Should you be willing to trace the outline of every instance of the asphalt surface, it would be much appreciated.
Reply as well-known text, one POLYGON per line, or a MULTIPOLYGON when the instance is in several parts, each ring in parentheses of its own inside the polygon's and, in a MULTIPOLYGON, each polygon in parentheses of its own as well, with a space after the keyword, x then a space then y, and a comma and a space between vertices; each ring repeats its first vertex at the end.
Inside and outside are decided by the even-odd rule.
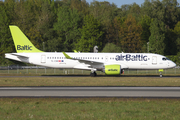
POLYGON ((156 98, 180 98, 180 87, 0 87, 0 97, 67 97, 65 98, 70 97, 142 97, 147 98, 151 97, 156 98))

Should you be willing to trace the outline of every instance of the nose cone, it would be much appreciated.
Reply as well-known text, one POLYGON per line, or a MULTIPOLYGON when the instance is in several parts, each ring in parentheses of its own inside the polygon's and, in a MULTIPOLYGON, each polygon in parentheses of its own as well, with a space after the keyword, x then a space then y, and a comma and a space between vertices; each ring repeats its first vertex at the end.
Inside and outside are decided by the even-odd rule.
POLYGON ((176 67, 176 64, 175 63, 171 61, 170 66, 172 68, 176 67))

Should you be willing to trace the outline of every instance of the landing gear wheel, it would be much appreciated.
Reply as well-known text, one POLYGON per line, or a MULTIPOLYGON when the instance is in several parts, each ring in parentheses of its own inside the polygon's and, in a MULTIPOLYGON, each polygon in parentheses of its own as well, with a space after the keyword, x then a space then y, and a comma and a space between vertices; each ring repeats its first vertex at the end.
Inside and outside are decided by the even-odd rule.
POLYGON ((160 78, 162 78, 162 73, 160 71, 160 78))
POLYGON ((97 74, 98 73, 94 72, 95 76, 97 76, 97 74))
POLYGON ((96 72, 92 72, 94 73, 90 73, 91 78, 92 77, 95 77, 97 75, 96 72))

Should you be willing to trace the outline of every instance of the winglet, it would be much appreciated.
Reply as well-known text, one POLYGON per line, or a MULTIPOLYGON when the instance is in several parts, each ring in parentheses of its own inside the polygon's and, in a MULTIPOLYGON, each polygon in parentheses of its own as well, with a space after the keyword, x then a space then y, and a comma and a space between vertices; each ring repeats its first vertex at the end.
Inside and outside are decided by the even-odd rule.
POLYGON ((73 59, 71 57, 64 52, 62 52, 67 59, 73 59))
POLYGON ((74 52, 74 53, 78 53, 75 49, 74 52))

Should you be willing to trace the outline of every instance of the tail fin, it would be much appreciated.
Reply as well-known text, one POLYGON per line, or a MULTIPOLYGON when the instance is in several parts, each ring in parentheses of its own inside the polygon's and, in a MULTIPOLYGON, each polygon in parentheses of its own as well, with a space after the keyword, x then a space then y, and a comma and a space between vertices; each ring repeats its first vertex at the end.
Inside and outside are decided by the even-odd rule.
POLYGON ((14 26, 10 26, 9 25, 10 29, 13 39, 17 53, 31 53, 40 52, 44 52, 42 51, 41 51, 34 46, 25 35, 19 28, 20 27, 14 26))

